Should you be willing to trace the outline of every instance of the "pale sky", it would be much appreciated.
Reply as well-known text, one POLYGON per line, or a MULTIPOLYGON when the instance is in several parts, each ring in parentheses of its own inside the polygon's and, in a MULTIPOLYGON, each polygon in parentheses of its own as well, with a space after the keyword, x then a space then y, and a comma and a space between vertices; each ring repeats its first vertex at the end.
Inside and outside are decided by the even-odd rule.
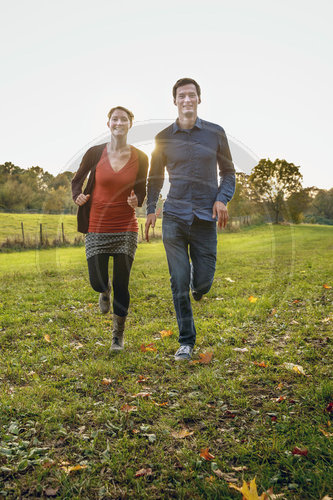
MULTIPOLYGON (((196 79, 202 88, 202 102, 198 109, 199 117, 222 125, 231 141, 241 145, 256 158, 283 158, 301 167, 304 186, 333 187, 332 143, 333 34, 332 25, 333 0, 218 0, 166 1, 56 0, 0 0, 1 11, 0 50, 1 57, 0 100, 0 163, 10 161, 23 168, 38 165, 56 176, 93 142, 107 132, 106 117, 108 110, 115 105, 124 105, 134 112, 136 125, 153 122, 157 124, 176 119, 176 111, 171 92, 176 79, 187 76, 196 79)), ((153 135, 145 139, 146 149, 152 149, 153 135)))

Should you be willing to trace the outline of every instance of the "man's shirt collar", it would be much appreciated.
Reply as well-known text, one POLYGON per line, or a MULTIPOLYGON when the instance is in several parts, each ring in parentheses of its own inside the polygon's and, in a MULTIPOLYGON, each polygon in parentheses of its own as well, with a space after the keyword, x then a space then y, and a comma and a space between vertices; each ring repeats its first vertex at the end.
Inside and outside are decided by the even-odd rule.
MULTIPOLYGON (((174 134, 178 132, 178 131, 182 131, 184 130, 180 128, 178 124, 178 118, 173 124, 172 133, 174 134)), ((196 121, 193 127, 194 128, 202 129, 202 122, 200 118, 198 116, 196 120, 196 121)))

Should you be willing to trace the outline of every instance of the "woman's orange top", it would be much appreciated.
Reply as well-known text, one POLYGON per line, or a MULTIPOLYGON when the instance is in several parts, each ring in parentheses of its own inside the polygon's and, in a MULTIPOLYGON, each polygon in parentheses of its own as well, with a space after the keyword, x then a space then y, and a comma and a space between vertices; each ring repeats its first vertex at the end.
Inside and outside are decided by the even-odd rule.
POLYGON ((128 205, 127 198, 130 194, 135 182, 138 170, 138 157, 135 149, 131 146, 131 155, 126 165, 117 172, 114 171, 110 163, 106 146, 96 167, 95 178, 95 183, 92 195, 88 232, 105 233, 130 232, 138 232, 138 225, 135 210, 128 205))

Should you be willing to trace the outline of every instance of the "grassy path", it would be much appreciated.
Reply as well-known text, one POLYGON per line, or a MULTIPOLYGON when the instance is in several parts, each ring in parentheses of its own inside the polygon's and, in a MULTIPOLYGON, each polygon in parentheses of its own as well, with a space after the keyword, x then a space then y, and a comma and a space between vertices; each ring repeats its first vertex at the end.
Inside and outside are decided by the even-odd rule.
POLYGON ((0 255, 1 300, 0 305, 0 498, 117 499, 127 498, 140 499, 224 499, 241 498, 240 494, 228 486, 229 481, 238 486, 256 477, 259 494, 271 487, 287 499, 319 499, 333 493, 332 450, 333 429, 331 425, 333 411, 332 354, 332 289, 323 287, 333 285, 332 228, 322 226, 282 227, 267 226, 219 236, 217 273, 212 290, 201 302, 193 304, 198 336, 194 359, 198 361, 201 353, 214 353, 209 363, 175 365, 173 355, 177 347, 177 330, 164 251, 161 241, 139 245, 131 279, 131 306, 126 334, 126 351, 116 356, 109 355, 111 318, 99 315, 96 294, 88 287, 84 248, 68 248, 0 255), (142 351, 140 347, 151 343, 157 351, 142 351), (172 330, 174 334, 161 339, 161 330, 172 330), (201 457, 199 453, 207 448, 212 456, 201 457), (301 366, 295 372, 286 362, 301 366))

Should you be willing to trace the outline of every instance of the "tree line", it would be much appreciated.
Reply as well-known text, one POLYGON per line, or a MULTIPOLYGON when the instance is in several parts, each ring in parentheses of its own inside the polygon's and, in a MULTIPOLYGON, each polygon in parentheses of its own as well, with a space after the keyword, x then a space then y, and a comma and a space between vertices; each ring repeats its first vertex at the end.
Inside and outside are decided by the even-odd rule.
MULTIPOLYGON (((299 167, 284 160, 261 159, 249 175, 241 172, 236 173, 237 180, 235 194, 228 206, 230 217, 237 217, 260 214, 264 220, 276 223, 284 221, 288 221, 296 223, 305 222, 333 224, 333 188, 326 190, 314 187, 302 188, 302 177, 299 167)), ((34 166, 28 169, 23 169, 9 162, 0 165, 0 210, 4 212, 24 212, 31 211, 47 213, 76 213, 76 207, 72 200, 71 193, 71 180, 73 176, 73 172, 64 172, 54 176, 38 166, 34 166)), ((139 216, 145 216, 145 206, 139 209, 139 216)))

